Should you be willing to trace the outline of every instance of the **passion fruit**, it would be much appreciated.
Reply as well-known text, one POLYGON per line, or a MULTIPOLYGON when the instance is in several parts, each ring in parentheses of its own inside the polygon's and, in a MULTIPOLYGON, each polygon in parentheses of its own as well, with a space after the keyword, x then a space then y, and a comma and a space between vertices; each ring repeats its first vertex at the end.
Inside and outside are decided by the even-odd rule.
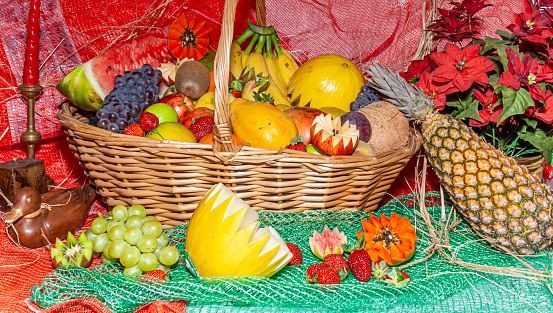
POLYGON ((198 61, 188 61, 181 64, 178 68, 175 78, 175 87, 177 91, 195 100, 199 98, 208 91, 210 84, 210 76, 209 71, 203 64, 198 61))

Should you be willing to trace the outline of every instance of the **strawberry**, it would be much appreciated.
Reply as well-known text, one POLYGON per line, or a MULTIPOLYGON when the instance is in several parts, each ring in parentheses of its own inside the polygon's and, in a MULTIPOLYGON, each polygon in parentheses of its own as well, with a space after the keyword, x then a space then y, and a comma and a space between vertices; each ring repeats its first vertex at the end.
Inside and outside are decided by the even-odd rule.
POLYGON ((254 100, 258 102, 265 102, 270 104, 274 106, 274 101, 273 97, 269 94, 261 93, 254 92, 254 100))
POLYGON ((349 255, 348 260, 348 264, 349 268, 354 275, 359 281, 364 282, 368 281, 371 276, 371 272, 372 262, 367 251, 365 249, 364 251, 365 241, 363 236, 359 238, 356 246, 351 248, 354 250, 350 253, 348 250, 347 252, 349 255))
POLYGON ((405 285, 412 281, 411 280, 410 276, 406 273, 396 268, 392 268, 385 278, 384 281, 388 286, 395 287, 400 287, 405 285))
POLYGON ((156 269, 154 270, 143 274, 146 276, 152 277, 157 279, 164 280, 166 279, 166 276, 162 269, 156 269))
POLYGON ((338 254, 329 254, 324 258, 323 263, 327 264, 330 268, 339 274, 342 280, 346 278, 348 273, 349 269, 347 262, 343 257, 342 255, 338 254))
POLYGON ((238 79, 235 79, 230 82, 229 83, 229 89, 232 94, 237 98, 241 97, 244 86, 244 82, 242 80, 238 79))
POLYGON ((159 124, 159 120, 157 116, 155 114, 145 111, 140 114, 139 121, 142 128, 144 132, 149 132, 156 128, 159 124))
POLYGON ((553 166, 549 164, 545 163, 544 165, 544 169, 543 170, 542 175, 545 180, 552 180, 553 178, 553 166))
POLYGON ((325 269, 329 269, 328 265, 324 263, 317 263, 309 266, 306 272, 306 281, 311 284, 314 284, 317 279, 318 273, 321 270, 325 269))
POLYGON ((303 255, 301 250, 296 244, 292 243, 287 243, 287 245, 289 249, 292 254, 292 257, 288 264, 289 265, 293 266, 302 264, 303 259, 303 255))
POLYGON ((373 261, 371 270, 372 270, 371 276, 375 279, 379 281, 384 281, 387 275, 390 271, 389 267, 385 261, 381 261, 379 262, 374 262, 373 261))
POLYGON ((144 136, 144 132, 140 124, 132 124, 125 127, 124 132, 124 134, 142 137, 144 136))
POLYGON ((291 149, 301 151, 307 152, 306 146, 306 142, 304 140, 300 135, 296 135, 296 137, 291 140, 289 145, 286 146, 287 149, 291 149))
POLYGON ((319 284, 340 284, 341 281, 340 276, 337 272, 329 268, 325 268, 318 270, 316 274, 317 282, 319 284))
POLYGON ((208 134, 213 132, 214 122, 214 118, 210 116, 200 116, 197 118, 193 119, 192 123, 189 128, 190 130, 198 141, 203 137, 208 134))

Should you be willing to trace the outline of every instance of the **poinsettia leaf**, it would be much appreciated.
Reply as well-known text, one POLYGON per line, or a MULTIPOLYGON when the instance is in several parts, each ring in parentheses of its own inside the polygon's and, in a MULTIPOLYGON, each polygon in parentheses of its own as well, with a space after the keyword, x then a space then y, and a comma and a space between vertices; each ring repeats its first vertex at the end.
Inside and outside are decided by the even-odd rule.
POLYGON ((503 110, 499 118, 498 125, 508 118, 515 115, 522 114, 526 111, 527 108, 534 105, 534 102, 528 90, 521 88, 519 90, 515 90, 507 87, 503 85, 497 85, 501 91, 502 95, 503 106, 503 110))
POLYGON ((523 117, 522 120, 526 122, 526 124, 534 129, 537 127, 538 123, 538 121, 537 120, 526 117, 523 117))
POLYGON ((458 119, 462 119, 467 118, 476 120, 480 122, 482 122, 482 120, 478 112, 479 101, 475 99, 471 102, 467 104, 469 105, 465 108, 465 110, 461 112, 456 116, 454 116, 458 119))
POLYGON ((472 86, 469 90, 462 92, 458 92, 448 95, 447 96, 446 106, 456 109, 450 114, 454 117, 456 117, 464 111, 467 110, 470 104, 473 100, 473 92, 474 88, 472 86))
POLYGON ((544 130, 540 128, 537 128, 537 129, 530 131, 527 129, 524 131, 519 132, 519 134, 520 138, 528 142, 538 149, 543 151, 543 146, 544 142, 548 139, 548 137, 544 130))
POLYGON ((512 33, 501 30, 496 30, 496 32, 495 33, 499 35, 503 40, 513 42, 518 38, 513 34, 512 33))
POLYGON ((550 137, 548 138, 542 142, 541 149, 539 150, 541 150, 547 164, 552 164, 553 154, 553 137, 550 137))
POLYGON ((519 51, 518 47, 516 46, 499 45, 499 46, 495 47, 497 48, 497 52, 503 66, 502 66, 504 71, 508 71, 509 70, 508 65, 508 59, 506 49, 509 48, 513 49, 515 53, 516 53, 521 57, 518 59, 522 59, 522 55, 519 51))

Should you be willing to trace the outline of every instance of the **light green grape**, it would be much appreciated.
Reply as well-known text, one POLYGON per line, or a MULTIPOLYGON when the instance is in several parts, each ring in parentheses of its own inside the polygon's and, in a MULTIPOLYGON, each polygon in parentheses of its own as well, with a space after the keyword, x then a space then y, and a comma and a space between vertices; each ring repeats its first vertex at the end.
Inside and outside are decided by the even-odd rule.
POLYGON ((137 215, 130 215, 126 222, 126 226, 127 228, 134 227, 141 228, 143 224, 143 218, 137 215))
POLYGON ((138 265, 135 265, 135 266, 127 268, 124 269, 123 274, 126 276, 138 276, 142 275, 142 271, 139 269, 138 265))
POLYGON ((136 245, 138 241, 142 236, 143 235, 140 229, 136 227, 130 227, 132 228, 127 228, 127 229, 124 234, 124 240, 131 245, 136 245))
POLYGON ((147 216, 143 218, 143 223, 145 223, 152 220, 156 220, 157 222, 157 218, 154 216, 147 216))
POLYGON ((124 222, 126 221, 129 215, 127 208, 123 205, 115 205, 117 206, 113 207, 111 211, 114 219, 116 219, 120 220, 124 222))
POLYGON ((159 262, 165 265, 170 266, 171 266, 177 262, 179 257, 179 252, 177 248, 173 246, 167 246, 163 248, 162 248, 159 253, 159 262))
POLYGON ((143 271, 144 272, 149 272, 155 270, 158 264, 158 260, 154 253, 142 253, 140 257, 138 264, 139 269, 143 271))
POLYGON ((91 230, 93 234, 99 235, 106 232, 107 230, 108 225, 108 221, 104 218, 102 217, 98 217, 94 219, 91 225, 91 230))
POLYGON ((117 239, 110 244, 109 249, 109 255, 114 258, 119 259, 124 249, 130 246, 127 242, 121 239, 117 239))
POLYGON ((128 210, 128 215, 130 216, 137 215, 143 218, 146 217, 146 212, 145 207, 139 204, 135 204, 137 205, 132 205, 128 210))
POLYGON ((101 258, 101 260, 103 264, 108 263, 113 263, 117 262, 117 260, 108 255, 104 253, 102 253, 101 258))
POLYGON ((140 249, 141 252, 146 253, 154 252, 156 250, 157 246, 157 238, 151 235, 143 235, 138 241, 136 246, 140 249))
POLYGON ((141 254, 140 250, 136 247, 134 246, 130 246, 125 248, 119 258, 120 263, 125 267, 129 268, 134 266, 137 265, 140 258, 141 254))
POLYGON ((159 221, 155 220, 152 220, 145 222, 141 228, 142 233, 145 235, 151 235, 157 238, 160 236, 163 230, 162 225, 159 221))
POLYGON ((166 234, 164 233, 163 233, 157 238, 158 246, 158 247, 162 247, 160 248, 167 246, 168 242, 168 238, 166 234))
POLYGON ((97 238, 97 235, 93 233, 91 229, 89 227, 89 229, 85 231, 85 236, 86 236, 88 240, 93 240, 96 236, 97 238))
POLYGON ((109 229, 108 233, 107 233, 110 240, 114 241, 119 239, 123 239, 126 229, 126 227, 122 225, 115 225, 109 229))
POLYGON ((110 241, 108 235, 105 233, 102 234, 97 236, 92 240, 93 244, 93 250, 98 253, 103 252, 105 245, 110 241))

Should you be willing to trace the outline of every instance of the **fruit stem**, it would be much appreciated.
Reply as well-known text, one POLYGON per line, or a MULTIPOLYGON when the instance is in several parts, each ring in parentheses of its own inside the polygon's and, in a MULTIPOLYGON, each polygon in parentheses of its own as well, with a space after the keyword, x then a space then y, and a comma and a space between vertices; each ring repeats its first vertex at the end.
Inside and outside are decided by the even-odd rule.
POLYGON ((250 29, 254 32, 260 35, 269 35, 276 34, 276 30, 271 26, 260 26, 251 22, 248 20, 247 22, 250 29))
POLYGON ((256 49, 256 53, 261 54, 262 54, 265 43, 267 40, 267 36, 263 35, 261 36, 260 36, 258 41, 256 49))
POLYGON ((282 50, 278 43, 278 40, 276 34, 273 35, 272 34, 270 39, 271 39, 275 47, 275 50, 277 54, 277 56, 279 56, 283 54, 282 50))
POLYGON ((269 58, 273 58, 272 45, 272 40, 269 36, 266 41, 266 53, 269 58))
POLYGON ((245 40, 253 35, 254 35, 254 33, 251 28, 248 27, 244 32, 244 33, 237 38, 234 42, 239 45, 241 45, 245 40))
POLYGON ((259 36, 259 34, 254 34, 248 46, 245 51, 246 54, 250 54, 250 53, 253 48, 253 46, 257 43, 259 36))

